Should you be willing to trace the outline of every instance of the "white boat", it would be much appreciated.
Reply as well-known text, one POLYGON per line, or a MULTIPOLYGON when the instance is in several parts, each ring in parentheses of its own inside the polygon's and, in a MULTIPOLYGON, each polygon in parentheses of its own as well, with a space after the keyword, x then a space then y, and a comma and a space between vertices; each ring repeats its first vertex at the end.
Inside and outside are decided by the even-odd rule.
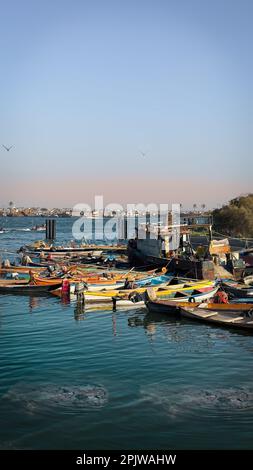
POLYGON ((46 227, 44 225, 42 226, 36 226, 38 225, 34 226, 31 228, 31 231, 41 232, 42 231, 46 231, 46 227))
MULTIPOLYGON (((118 289, 122 289, 124 287, 124 283, 117 283, 113 284, 85 284, 85 292, 88 292, 86 291, 96 292, 114 290, 120 288, 118 289)), ((70 288, 70 293, 75 293, 75 284, 77 283, 71 283, 70 288)), ((95 297, 93 296, 89 296, 93 299, 95 297)), ((108 300, 108 296, 106 296, 107 301, 108 300)), ((86 293, 85 293, 85 297, 86 297, 86 293)))

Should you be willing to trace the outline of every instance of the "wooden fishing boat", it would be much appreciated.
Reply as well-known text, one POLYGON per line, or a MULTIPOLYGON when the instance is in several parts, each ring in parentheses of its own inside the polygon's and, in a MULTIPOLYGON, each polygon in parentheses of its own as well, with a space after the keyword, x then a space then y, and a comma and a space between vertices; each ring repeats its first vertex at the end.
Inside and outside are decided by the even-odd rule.
POLYGON ((35 276, 33 281, 35 285, 40 285, 51 286, 58 285, 56 286, 62 285, 63 279, 59 278, 47 278, 39 277, 39 278, 35 276))
MULTIPOLYGON (((171 305, 171 310, 177 311, 178 304, 184 303, 188 306, 190 302, 195 302, 200 303, 207 300, 212 298, 216 293, 219 287, 211 288, 197 289, 187 293, 180 291, 172 292, 168 297, 169 300, 157 300, 157 302, 161 302, 161 306, 164 303, 171 305)), ((147 290, 143 295, 138 294, 135 296, 131 295, 125 298, 118 296, 113 297, 114 308, 119 307, 132 305, 132 307, 138 307, 146 305, 148 308, 146 294, 147 296, 147 290)))
POLYGON ((192 307, 188 306, 180 309, 181 316, 191 319, 216 325, 249 330, 253 332, 253 315, 251 311, 239 311, 237 310, 231 311, 212 310, 206 308, 196 307, 192 307))
MULTIPOLYGON (((85 299, 90 301, 99 302, 111 301, 112 297, 117 297, 128 298, 129 296, 133 297, 137 294, 143 294, 147 288, 143 287, 144 288, 130 289, 121 289, 93 291, 89 291, 89 292, 85 294, 85 299)), ((184 284, 162 287, 152 287, 156 292, 158 296, 164 297, 169 296, 174 293, 174 295, 179 295, 179 292, 185 293, 187 299, 195 289, 204 289, 213 288, 215 284, 211 281, 201 281, 190 284, 184 284)), ((216 288, 216 292, 218 288, 216 288)))
POLYGON ((68 279, 70 283, 74 283, 83 282, 87 285, 89 290, 114 289, 123 289, 125 285, 125 279, 118 280, 117 277, 112 279, 101 276, 95 276, 75 275, 69 276, 68 273, 58 277, 53 276, 49 277, 43 277, 35 275, 35 280, 40 283, 49 284, 53 282, 60 282, 64 279, 68 279))
POLYGON ((120 254, 125 254, 127 251, 127 246, 122 244, 122 245, 113 246, 107 245, 95 245, 95 244, 79 246, 80 247, 66 246, 57 246, 45 245, 45 243, 41 244, 36 242, 33 244, 28 246, 24 246, 19 249, 19 253, 21 251, 26 252, 26 254, 33 255, 39 254, 43 252, 47 254, 58 255, 67 255, 71 254, 86 255, 90 252, 100 251, 103 252, 116 252, 120 254))
POLYGON ((1 279, 0 277, 0 286, 11 285, 25 285, 29 284, 29 279, 23 279, 19 280, 15 279, 1 279))
POLYGON ((251 304, 253 304, 253 297, 239 298, 234 297, 232 300, 234 304, 235 303, 240 304, 240 305, 244 303, 251 304))
MULTIPOLYGON (((189 301, 185 301, 184 298, 177 300, 172 300, 160 299, 156 297, 149 296, 148 290, 145 296, 145 304, 148 310, 153 313, 172 314, 180 314, 180 309, 186 307, 192 306, 189 301)), ((206 301, 194 303, 194 307, 204 308, 210 310, 216 310, 228 312, 233 311, 242 312, 247 312, 252 309, 252 305, 246 303, 238 304, 234 303, 220 304, 216 303, 212 303, 212 298, 209 302, 206 298, 206 301)), ((197 300, 195 296, 195 300, 197 300)))
POLYGON ((95 282, 101 280, 106 280, 110 279, 115 281, 116 280, 128 279, 130 281, 138 280, 146 278, 148 279, 152 278, 156 278, 160 276, 160 273, 156 275, 153 271, 145 273, 141 272, 136 272, 129 270, 105 271, 105 268, 103 267, 103 271, 101 274, 101 267, 95 267, 94 271, 89 271, 84 267, 80 265, 74 265, 76 266, 71 266, 67 269, 67 273, 72 275, 74 277, 86 277, 88 281, 90 277, 95 282))
POLYGON ((39 285, 34 284, 20 285, 10 285, 12 284, 8 285, 0 286, 0 294, 6 294, 33 295, 41 295, 46 294, 52 291, 53 290, 61 288, 61 284, 47 285, 39 285))
POLYGON ((232 296, 240 298, 253 298, 253 287, 248 287, 241 283, 223 282, 222 285, 222 286, 226 292, 232 296))
POLYGON ((91 291, 94 292, 104 290, 112 290, 123 289, 124 287, 124 283, 120 282, 116 282, 118 283, 110 284, 101 283, 95 284, 91 284, 87 283, 87 291, 91 291))
POLYGON ((103 274, 109 274, 122 275, 123 277, 128 276, 138 277, 139 275, 141 279, 143 276, 147 276, 156 274, 157 273, 157 269, 147 270, 149 271, 144 271, 136 270, 135 268, 127 269, 121 269, 117 268, 117 270, 108 269, 106 266, 97 265, 97 264, 92 265, 78 264, 75 263, 70 265, 68 269, 69 271, 73 271, 77 270, 81 272, 84 271, 92 274, 93 273, 98 273, 96 274, 103 272, 103 274))
POLYGON ((93 287, 94 285, 94 289, 96 290, 105 289, 103 288, 110 289, 123 288, 125 283, 123 282, 112 280, 106 280, 95 279, 83 277, 74 277, 70 278, 62 276, 62 277, 44 277, 35 276, 35 280, 39 283, 50 284, 54 283, 61 282, 65 279, 69 280, 70 283, 74 283, 83 282, 88 285, 89 289, 93 287))
MULTIPOLYGON (((138 305, 144 305, 144 301, 143 294, 146 291, 142 289, 138 293, 135 289, 135 291, 122 290, 92 292, 88 290, 85 294, 85 301, 89 303, 104 303, 113 301, 116 299, 118 305, 131 305, 134 303, 138 303, 138 305)), ((190 297, 194 297, 199 296, 199 300, 204 300, 214 295, 217 291, 218 287, 204 288, 202 292, 200 286, 200 290, 192 289, 171 290, 167 290, 161 293, 167 296, 167 298, 172 299, 178 300, 179 298, 186 299, 190 297)), ((157 295, 161 295, 160 291, 157 295)))
POLYGON ((30 272, 31 270, 37 272, 35 273, 40 273, 44 272, 47 268, 47 266, 45 267, 38 267, 32 266, 34 267, 24 266, 12 266, 9 268, 0 268, 0 274, 3 273, 11 273, 15 272, 26 273, 26 274, 30 272))
MULTIPOLYGON (((133 290, 139 293, 145 292, 147 286, 144 282, 144 287, 138 287, 138 282, 136 288, 129 289, 130 285, 136 286, 136 282, 134 280, 126 285, 125 279, 123 283, 121 277, 121 281, 116 279, 108 279, 103 277, 91 276, 79 276, 73 275, 70 279, 67 277, 70 283, 74 283, 83 282, 86 284, 86 290, 93 292, 104 291, 110 291, 111 296, 115 295, 115 291, 122 290, 125 295, 126 290, 129 294, 133 290)), ((185 281, 177 278, 173 278, 165 277, 167 280, 167 282, 159 285, 157 281, 156 289, 163 291, 164 290, 168 290, 168 291, 181 289, 186 288, 191 288, 197 285, 201 286, 206 286, 213 285, 213 282, 201 281, 190 281, 185 284, 185 281)), ((51 277, 46 278, 40 277, 35 275, 36 282, 43 284, 50 284, 54 282, 60 282, 63 278, 57 278, 51 277)), ((154 278, 150 276, 150 284, 151 286, 154 278)), ((162 280, 162 275, 157 278, 162 280)), ((148 278, 145 278, 145 281, 148 281, 148 278)))

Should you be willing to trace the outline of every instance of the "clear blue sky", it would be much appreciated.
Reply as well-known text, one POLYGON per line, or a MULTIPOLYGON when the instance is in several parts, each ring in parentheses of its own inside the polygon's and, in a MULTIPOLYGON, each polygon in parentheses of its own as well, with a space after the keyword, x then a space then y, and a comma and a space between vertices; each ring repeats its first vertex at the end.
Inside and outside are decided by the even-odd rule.
POLYGON ((112 202, 148 202, 167 197, 177 202, 181 190, 183 203, 206 202, 210 205, 215 205, 239 193, 252 189, 252 160, 253 4, 251 0, 51 0, 10 0, 1 4, 0 53, 0 143, 16 146, 8 153, 0 149, 1 166, 0 205, 12 200, 19 204, 70 205, 79 202, 86 202, 92 191, 100 194, 107 191, 102 184, 105 180, 110 189, 104 196, 112 202))

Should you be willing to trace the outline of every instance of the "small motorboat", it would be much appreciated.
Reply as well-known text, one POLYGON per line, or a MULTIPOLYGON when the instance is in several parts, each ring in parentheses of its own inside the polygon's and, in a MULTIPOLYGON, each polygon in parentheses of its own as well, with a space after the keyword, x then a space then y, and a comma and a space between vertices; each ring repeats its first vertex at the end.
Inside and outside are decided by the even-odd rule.
POLYGON ((32 227, 31 230, 32 231, 40 232, 42 231, 46 231, 46 226, 44 225, 36 225, 32 227))

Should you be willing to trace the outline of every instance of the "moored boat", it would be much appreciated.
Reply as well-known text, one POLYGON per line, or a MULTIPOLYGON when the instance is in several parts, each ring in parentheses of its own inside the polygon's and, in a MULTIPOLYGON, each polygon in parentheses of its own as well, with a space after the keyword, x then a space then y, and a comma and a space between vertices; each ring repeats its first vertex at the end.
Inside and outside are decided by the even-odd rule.
POLYGON ((253 332, 253 313, 251 310, 246 312, 242 310, 240 311, 236 310, 232 311, 222 311, 217 308, 216 310, 211 310, 207 308, 195 307, 188 306, 180 309, 181 316, 191 319, 216 325, 236 328, 249 330, 253 332))
POLYGON ((53 290, 61 288, 61 284, 47 285, 25 284, 27 285, 14 285, 10 284, 8 285, 0 285, 0 294, 11 294, 18 295, 16 294, 23 295, 42 295, 52 291, 53 290))
MULTIPOLYGON (((218 287, 208 287, 210 288, 197 289, 191 290, 186 292, 178 290, 167 294, 166 300, 157 301, 161 305, 165 304, 170 305, 171 310, 176 311, 178 306, 181 302, 187 305, 191 302, 195 302, 199 303, 207 300, 211 298, 217 293, 218 287)), ((148 289, 142 294, 130 295, 126 298, 119 296, 114 296, 112 299, 114 304, 114 308, 122 306, 132 305, 133 306, 138 307, 146 305, 148 309, 147 295, 149 299, 149 294, 147 294, 148 289)), ((156 292, 155 295, 156 298, 156 292)))
POLYGON ((11 266, 8 268, 0 268, 0 274, 3 273, 10 273, 15 272, 28 273, 32 270, 38 272, 36 273, 40 273, 46 270, 47 267, 39 267, 33 266, 32 268, 28 266, 11 266))
POLYGON ((250 287, 241 283, 226 282, 222 282, 222 286, 226 292, 232 296, 240 298, 253 298, 253 287, 250 287))
MULTIPOLYGON (((172 314, 180 314, 180 309, 186 307, 192 306, 189 301, 187 301, 183 298, 176 301, 156 298, 151 298, 147 291, 145 299, 145 304, 148 310, 153 313, 172 314)), ((228 312, 235 312, 233 311, 242 312, 248 312, 253 307, 248 303, 244 303, 240 304, 234 303, 226 303, 222 304, 214 303, 212 298, 199 302, 195 302, 193 306, 197 308, 197 307, 207 309, 211 311, 216 310, 228 312)), ((195 300, 200 300, 195 297, 194 301, 195 300)))
POLYGON ((0 286, 13 285, 25 285, 29 284, 29 279, 4 279, 0 278, 0 286))
MULTIPOLYGON (((176 296, 174 297, 181 296, 190 297, 196 289, 212 289, 216 292, 219 287, 214 287, 214 283, 211 281, 200 281, 195 283, 189 284, 175 285, 162 287, 160 286, 151 288, 155 290, 158 296, 164 297, 176 296)), ((141 288, 133 289, 123 289, 105 290, 101 289, 100 291, 90 291, 85 294, 85 300, 89 301, 98 302, 111 302, 112 297, 116 297, 126 299, 130 297, 134 298, 137 294, 142 294, 147 290, 146 286, 141 288)))

